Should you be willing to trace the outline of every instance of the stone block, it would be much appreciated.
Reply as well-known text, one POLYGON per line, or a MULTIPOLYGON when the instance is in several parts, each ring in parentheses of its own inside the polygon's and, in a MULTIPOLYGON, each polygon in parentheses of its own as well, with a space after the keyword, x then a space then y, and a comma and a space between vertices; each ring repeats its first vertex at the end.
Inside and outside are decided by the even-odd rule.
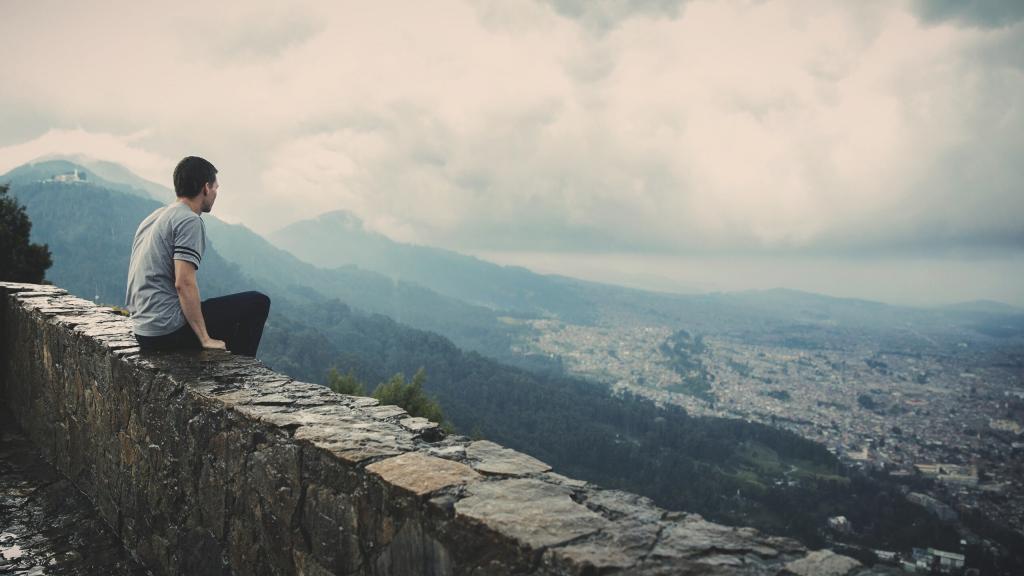
POLYGON ((415 452, 411 452, 376 462, 367 466, 366 470, 379 476, 386 482, 420 496, 451 486, 459 485, 479 479, 480 475, 468 466, 455 462, 415 452))
POLYGON ((565 543, 585 535, 592 534, 604 528, 609 523, 606 519, 572 500, 570 491, 563 487, 532 479, 509 479, 473 484, 467 487, 467 496, 455 504, 456 517, 471 519, 496 532, 506 534, 532 548, 543 548, 565 543))
POLYGON ((520 452, 503 447, 490 441, 482 440, 471 443, 466 449, 466 456, 474 461, 473 467, 481 473, 510 476, 527 476, 551 470, 550 466, 534 458, 520 452))

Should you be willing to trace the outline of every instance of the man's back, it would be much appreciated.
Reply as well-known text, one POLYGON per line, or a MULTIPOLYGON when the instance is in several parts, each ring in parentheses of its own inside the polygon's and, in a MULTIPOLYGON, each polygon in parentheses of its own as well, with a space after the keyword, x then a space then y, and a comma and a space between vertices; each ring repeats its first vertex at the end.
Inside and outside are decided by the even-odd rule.
POLYGON ((183 313, 175 285, 174 260, 186 260, 198 268, 205 248, 205 229, 201 217, 182 202, 175 202, 153 212, 140 225, 134 237, 126 293, 126 308, 131 312, 135 333, 144 336, 160 336, 173 332, 186 324, 186 319, 183 313))
POLYGON ((205 226, 199 214, 211 212, 218 194, 217 169, 208 160, 195 156, 187 156, 178 163, 173 174, 177 202, 155 211, 141 223, 134 238, 126 292, 126 306, 132 315, 135 337, 142 351, 193 349, 226 350, 251 357, 256 355, 270 307, 270 298, 260 292, 250 291, 201 300, 197 280, 197 273, 205 248, 205 226))

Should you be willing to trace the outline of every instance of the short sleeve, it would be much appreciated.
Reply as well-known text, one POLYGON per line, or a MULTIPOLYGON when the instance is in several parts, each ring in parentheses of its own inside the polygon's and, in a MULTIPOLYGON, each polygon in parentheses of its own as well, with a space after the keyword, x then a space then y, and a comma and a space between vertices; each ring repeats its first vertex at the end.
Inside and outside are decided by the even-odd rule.
POLYGON ((198 269, 201 261, 205 245, 205 232, 202 220, 198 215, 192 215, 180 220, 175 223, 172 230, 173 242, 173 259, 186 261, 191 263, 198 269))

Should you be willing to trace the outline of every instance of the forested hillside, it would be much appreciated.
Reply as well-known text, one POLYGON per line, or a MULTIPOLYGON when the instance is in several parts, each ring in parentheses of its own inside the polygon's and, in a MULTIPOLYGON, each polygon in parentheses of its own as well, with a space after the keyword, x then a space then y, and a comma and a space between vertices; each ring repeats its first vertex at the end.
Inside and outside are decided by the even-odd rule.
POLYGON ((942 526, 921 509, 906 505, 898 489, 862 476, 848 474, 825 448, 787 431, 734 419, 692 417, 679 407, 660 407, 642 398, 612 395, 605 386, 552 373, 538 374, 502 364, 472 352, 464 352, 439 335, 404 327, 385 317, 358 312, 335 300, 299 305, 284 304, 266 338, 265 359, 279 370, 305 372, 311 380, 335 366, 342 373, 350 371, 371 387, 394 373, 412 374, 422 366, 428 375, 426 389, 436 397, 459 432, 481 436, 523 451, 554 465, 558 472, 649 496, 666 508, 693 511, 731 524, 751 524, 772 532, 794 536, 814 545, 822 545, 820 530, 829 516, 843 514, 864 522, 867 541, 910 545, 928 538, 957 543, 956 531, 942 526), (303 323, 304 318, 318 318, 316 328, 303 323), (899 530, 892 529, 910 519, 912 523, 899 530))

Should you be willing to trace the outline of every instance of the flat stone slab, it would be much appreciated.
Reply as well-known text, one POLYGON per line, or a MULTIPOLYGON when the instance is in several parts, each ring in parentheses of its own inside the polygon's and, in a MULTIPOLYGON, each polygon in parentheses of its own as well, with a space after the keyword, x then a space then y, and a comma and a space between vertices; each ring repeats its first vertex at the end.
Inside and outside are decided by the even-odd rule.
POLYGON ((351 406, 362 408, 371 407, 379 405, 379 401, 374 398, 368 397, 353 396, 341 395, 347 400, 351 406))
POLYGON ((543 462, 520 452, 506 448, 490 441, 482 440, 471 443, 466 450, 466 457, 476 461, 472 466, 481 473, 520 477, 549 471, 552 467, 543 462))
POLYGON ((295 403, 295 399, 283 394, 268 394, 259 397, 251 401, 252 404, 261 405, 289 405, 295 403))
POLYGON ((279 427, 286 428, 290 427, 295 428, 302 426, 312 426, 332 424, 339 421, 340 414, 326 414, 314 411, 310 409, 300 409, 300 410, 277 412, 269 413, 261 416, 260 420, 279 427))
POLYGON ((222 402, 229 406, 235 406, 248 404, 265 396, 258 391, 250 388, 237 388, 229 391, 225 393, 215 394, 222 402))
POLYGON ((411 417, 407 418, 404 418, 399 421, 399 424, 408 430, 415 433, 419 433, 437 428, 438 424, 422 417, 411 417))
POLYGON ((327 450, 341 459, 350 463, 358 463, 378 456, 394 456, 413 449, 411 441, 381 426, 370 426, 363 423, 348 425, 336 425, 324 424, 316 426, 303 426, 297 429, 294 435, 294 439, 308 441, 320 448, 327 450))
POLYGON ((795 560, 786 564, 785 569, 799 576, 845 576, 861 566, 859 562, 849 557, 838 555, 828 550, 819 550, 808 553, 806 557, 795 560))
MULTIPOLYGON (((16 298, 40 298, 61 296, 67 294, 67 290, 60 288, 52 290, 44 290, 45 286, 36 286, 37 289, 28 289, 21 290, 15 287, 12 291, 16 298)), ((9 290, 11 285, 5 283, 4 289, 5 288, 9 290)), ((32 286, 30 283, 25 286, 32 286)))
POLYGON ((429 449, 430 454, 447 459, 464 460, 466 454, 466 450, 465 446, 459 445, 448 445, 450 446, 438 447, 433 447, 429 449))
POLYGON ((0 283, 2 287, 10 292, 39 292, 48 293, 67 294, 67 291, 52 285, 15 282, 4 281, 0 283))
POLYGON ((606 519, 572 500, 570 489, 533 479, 517 478, 488 482, 480 482, 467 486, 468 497, 455 503, 456 516, 471 519, 497 532, 513 537, 524 545, 535 549, 558 545, 600 531, 609 525, 606 519))
MULTIPOLYGON (((631 493, 614 490, 586 491, 585 505, 590 509, 613 521, 608 528, 592 537, 582 539, 549 551, 548 555, 560 559, 565 559, 578 566, 597 566, 627 570, 640 566, 663 532, 663 526, 670 521, 663 521, 664 511, 655 507, 649 499, 631 493)), ((579 489, 583 486, 574 486, 571 479, 560 479, 552 472, 543 476, 551 479, 556 483, 579 489)))
POLYGON ((578 565, 587 565, 623 569, 632 567, 640 563, 657 539, 660 529, 658 525, 645 523, 639 520, 618 521, 610 526, 607 531, 597 534, 593 537, 554 549, 551 553, 569 560, 578 565))
POLYGON ((658 543, 651 551, 651 556, 665 558, 701 558, 703 562, 710 563, 710 556, 721 556, 723 562, 732 563, 727 558, 738 558, 749 554, 764 559, 777 557, 784 552, 799 551, 804 548, 796 541, 786 538, 767 536, 752 528, 744 527, 730 527, 706 521, 698 514, 688 514, 682 518, 666 525, 658 543))
POLYGON ((589 508, 602 513, 606 516, 617 519, 622 518, 638 520, 642 522, 654 525, 661 521, 666 514, 664 510, 657 508, 650 499, 636 494, 617 490, 600 490, 587 492, 586 504, 589 508))
POLYGON ((419 496, 433 492, 446 487, 463 484, 480 479, 480 475, 469 467, 460 463, 415 452, 411 452, 371 464, 365 469, 379 476, 385 481, 409 491, 419 496))
POLYGON ((379 406, 366 408, 366 413, 377 419, 383 420, 407 415, 406 411, 400 407, 392 405, 383 405, 379 406))
POLYGON ((587 486, 588 483, 586 481, 570 478, 554 472, 547 472, 544 476, 545 479, 554 483, 559 484, 576 489, 581 489, 587 486))

